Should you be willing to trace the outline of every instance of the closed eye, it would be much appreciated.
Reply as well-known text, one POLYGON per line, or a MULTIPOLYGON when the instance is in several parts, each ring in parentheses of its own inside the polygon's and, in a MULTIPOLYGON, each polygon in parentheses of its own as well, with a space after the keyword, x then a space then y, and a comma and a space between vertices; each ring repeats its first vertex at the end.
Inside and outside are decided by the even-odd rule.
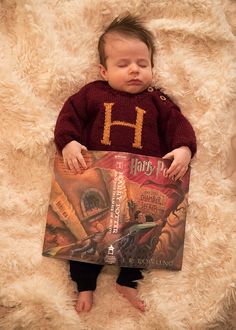
POLYGON ((118 67, 123 68, 123 67, 127 67, 129 65, 129 61, 125 60, 119 60, 121 61, 117 61, 117 63, 116 63, 118 67))
POLYGON ((128 67, 127 66, 127 64, 124 63, 116 65, 120 68, 128 67))
POLYGON ((138 66, 142 68, 145 68, 149 66, 149 63, 145 61, 140 61, 139 63, 138 61, 138 66))

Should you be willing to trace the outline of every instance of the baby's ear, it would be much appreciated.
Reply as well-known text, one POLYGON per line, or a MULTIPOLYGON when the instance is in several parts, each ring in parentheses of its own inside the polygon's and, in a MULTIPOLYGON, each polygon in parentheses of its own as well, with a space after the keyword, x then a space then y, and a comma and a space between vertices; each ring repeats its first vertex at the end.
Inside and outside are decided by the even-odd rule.
POLYGON ((103 79, 106 80, 107 80, 107 71, 105 67, 101 64, 99 64, 100 73, 103 79))

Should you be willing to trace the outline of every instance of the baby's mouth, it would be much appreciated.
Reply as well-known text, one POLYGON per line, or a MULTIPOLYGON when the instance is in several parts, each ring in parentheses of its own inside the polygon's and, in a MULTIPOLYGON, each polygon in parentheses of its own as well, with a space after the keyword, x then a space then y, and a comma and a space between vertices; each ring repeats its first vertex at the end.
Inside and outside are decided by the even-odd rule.
POLYGON ((128 81, 128 84, 135 85, 139 85, 143 82, 141 80, 137 79, 132 79, 128 81))

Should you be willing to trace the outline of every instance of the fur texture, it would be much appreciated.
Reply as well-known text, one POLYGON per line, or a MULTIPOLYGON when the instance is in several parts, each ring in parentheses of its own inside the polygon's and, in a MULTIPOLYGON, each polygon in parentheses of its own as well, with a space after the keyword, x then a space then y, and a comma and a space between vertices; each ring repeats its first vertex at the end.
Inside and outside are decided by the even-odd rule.
POLYGON ((235 155, 236 151, 235 143, 236 49, 235 37, 236 29, 236 4, 234 0, 130 0, 126 1, 112 0, 40 0, 1 0, 0 5, 0 169, 0 219, 1 223, 0 260, 1 273, 0 280, 1 329, 64 329, 128 329, 176 329, 236 329, 236 296, 235 255, 236 237, 235 227, 236 215, 235 155), (54 152, 53 131, 58 113, 64 101, 86 83, 98 78, 97 40, 104 27, 116 16, 125 11, 143 15, 156 37, 157 53, 155 58, 154 83, 179 104, 183 112, 194 126, 198 141, 198 152, 192 163, 192 175, 190 187, 183 270, 179 272, 149 271, 140 285, 140 293, 147 306, 147 312, 142 315, 131 307, 113 288, 117 269, 107 266, 100 277, 95 295, 95 304, 90 314, 78 316, 74 310, 75 287, 69 276, 67 262, 42 257, 41 253, 45 227, 54 152))

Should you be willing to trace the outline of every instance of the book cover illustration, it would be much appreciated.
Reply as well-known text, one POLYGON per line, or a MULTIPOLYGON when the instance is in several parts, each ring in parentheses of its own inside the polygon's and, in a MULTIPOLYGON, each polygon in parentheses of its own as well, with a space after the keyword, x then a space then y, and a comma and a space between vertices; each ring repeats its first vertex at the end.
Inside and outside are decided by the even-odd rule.
POLYGON ((84 157, 89 169, 83 171, 79 174, 74 174, 65 167, 61 155, 56 154, 48 212, 43 249, 44 256, 102 264, 112 264, 124 267, 157 268, 180 270, 182 265, 188 194, 190 171, 190 167, 183 179, 175 181, 165 176, 166 169, 170 166, 171 161, 160 158, 120 152, 87 151, 84 157))

